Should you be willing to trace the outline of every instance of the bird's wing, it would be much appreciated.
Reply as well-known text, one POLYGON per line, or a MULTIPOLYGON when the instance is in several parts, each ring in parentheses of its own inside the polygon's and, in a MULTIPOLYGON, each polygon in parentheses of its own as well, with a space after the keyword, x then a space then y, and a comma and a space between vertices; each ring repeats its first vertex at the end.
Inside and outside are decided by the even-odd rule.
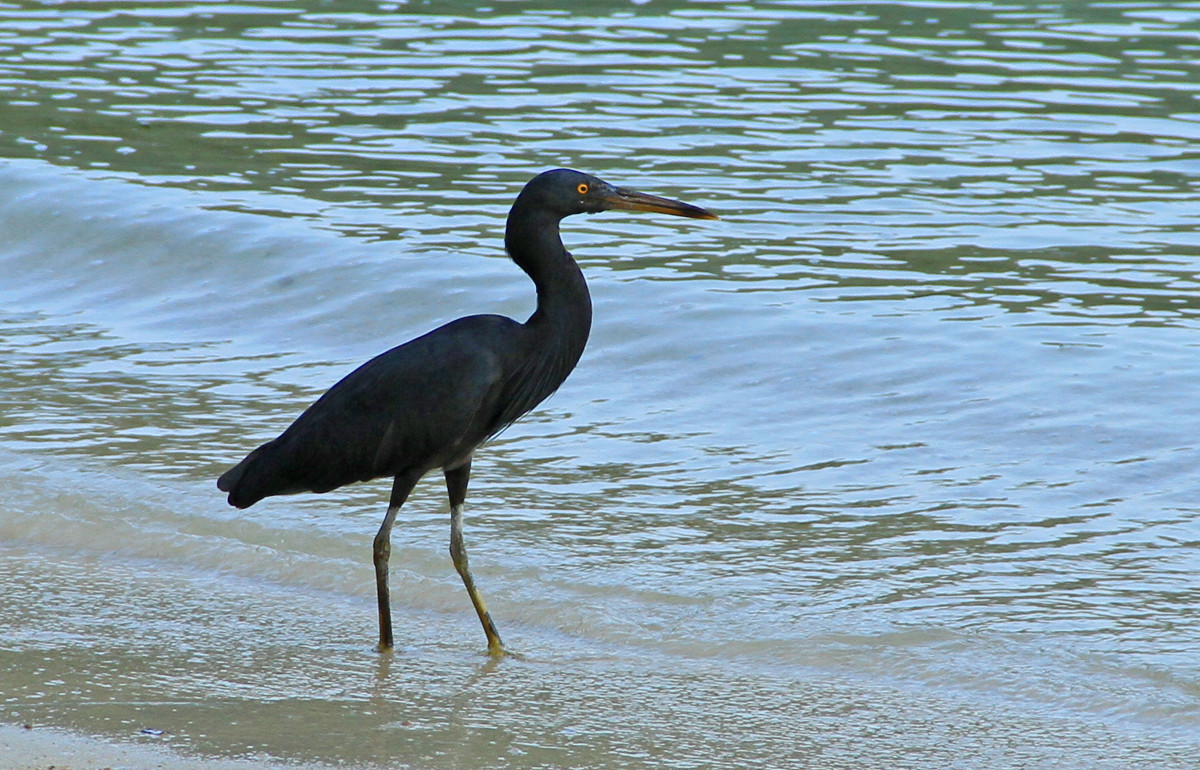
POLYGON ((326 491, 350 483, 414 470, 422 473, 464 458, 493 431, 506 376, 519 358, 522 325, 501 316, 475 316, 461 319, 377 356, 343 378, 303 413, 279 438, 264 445, 249 458, 237 484, 244 485, 242 497, 256 500, 269 495, 305 491, 326 491))

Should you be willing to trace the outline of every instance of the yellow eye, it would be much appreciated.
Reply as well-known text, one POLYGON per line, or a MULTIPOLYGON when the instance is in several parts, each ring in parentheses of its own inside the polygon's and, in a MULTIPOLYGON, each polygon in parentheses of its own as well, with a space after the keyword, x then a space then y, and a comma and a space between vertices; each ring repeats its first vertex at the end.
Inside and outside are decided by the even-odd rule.
POLYGON ((589 187, 587 183, 582 183, 577 186, 577 192, 581 195, 585 195, 589 192, 589 187))

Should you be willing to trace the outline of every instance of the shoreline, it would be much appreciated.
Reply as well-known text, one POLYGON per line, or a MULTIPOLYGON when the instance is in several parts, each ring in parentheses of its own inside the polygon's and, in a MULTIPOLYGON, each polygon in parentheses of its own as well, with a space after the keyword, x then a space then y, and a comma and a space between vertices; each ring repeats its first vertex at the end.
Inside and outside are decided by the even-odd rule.
POLYGON ((115 770, 252 770, 322 770, 323 766, 309 763, 288 763, 273 758, 237 759, 189 756, 163 745, 89 735, 53 726, 30 726, 0 721, 0 770, 115 770))

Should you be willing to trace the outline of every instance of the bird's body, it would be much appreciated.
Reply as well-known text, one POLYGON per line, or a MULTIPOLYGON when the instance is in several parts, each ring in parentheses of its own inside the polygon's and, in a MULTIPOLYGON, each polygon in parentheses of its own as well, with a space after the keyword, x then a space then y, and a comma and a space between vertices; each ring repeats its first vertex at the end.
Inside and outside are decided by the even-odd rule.
POLYGON ((537 309, 524 324, 499 315, 477 315, 458 319, 371 359, 332 387, 277 438, 257 448, 217 481, 232 505, 243 509, 268 496, 306 492, 326 492, 350 483, 384 477, 395 478, 391 502, 374 546, 382 648, 392 647, 387 581, 390 529, 400 506, 418 480, 433 469, 444 470, 451 499, 451 553, 487 633, 490 651, 498 653, 504 649, 470 577, 461 537, 461 512, 474 449, 550 396, 563 382, 581 357, 591 325, 591 300, 581 270, 559 240, 558 224, 568 214, 619 208, 659 211, 698 218, 715 218, 703 209, 615 188, 583 173, 561 169, 540 174, 525 187, 509 214, 505 241, 508 254, 533 279, 538 295, 537 309))
POLYGON ((350 483, 394 476, 409 470, 426 472, 463 463, 476 447, 547 397, 565 379, 570 367, 539 373, 540 386, 522 377, 540 343, 538 332, 503 316, 483 315, 459 319, 376 357, 353 371, 309 407, 282 435, 251 453, 245 460, 221 478, 230 491, 230 504, 244 508, 267 496, 305 492, 327 492, 350 483), (421 395, 439 393, 437 400, 421 399, 421 395))

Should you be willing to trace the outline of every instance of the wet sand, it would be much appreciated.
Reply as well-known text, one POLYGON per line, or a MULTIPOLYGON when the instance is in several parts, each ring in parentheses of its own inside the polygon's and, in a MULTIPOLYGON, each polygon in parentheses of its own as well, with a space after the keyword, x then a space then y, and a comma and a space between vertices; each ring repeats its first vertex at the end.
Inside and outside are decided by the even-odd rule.
POLYGON ((185 756, 166 746, 153 743, 160 738, 147 735, 143 741, 136 737, 127 742, 110 741, 53 728, 0 723, 0 770, 101 770, 118 768, 125 770, 255 770, 319 770, 323 766, 284 764, 256 759, 233 760, 185 756))

